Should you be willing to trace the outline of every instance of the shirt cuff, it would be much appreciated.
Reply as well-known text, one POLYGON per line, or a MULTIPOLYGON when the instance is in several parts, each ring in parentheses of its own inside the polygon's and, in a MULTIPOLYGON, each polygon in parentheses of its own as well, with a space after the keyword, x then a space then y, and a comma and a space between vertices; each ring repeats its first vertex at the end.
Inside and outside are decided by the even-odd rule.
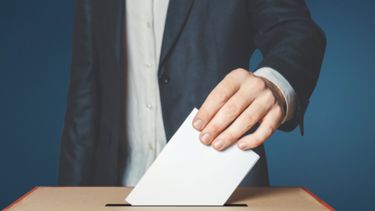
POLYGON ((293 115, 294 115, 296 107, 296 95, 295 91, 288 81, 277 71, 272 68, 268 67, 262 67, 254 72, 254 75, 265 78, 275 85, 281 92, 285 100, 286 104, 286 114, 282 122, 283 123, 288 120, 292 119, 293 115))

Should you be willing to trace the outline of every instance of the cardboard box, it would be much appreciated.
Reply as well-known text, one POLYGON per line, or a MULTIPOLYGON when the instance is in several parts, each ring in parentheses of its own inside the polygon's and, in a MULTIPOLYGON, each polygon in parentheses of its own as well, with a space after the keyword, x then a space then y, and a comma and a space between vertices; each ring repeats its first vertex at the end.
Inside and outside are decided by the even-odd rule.
POLYGON ((335 210, 311 192, 304 188, 296 187, 267 187, 239 188, 235 191, 225 206, 216 207, 212 206, 156 206, 158 207, 150 206, 129 206, 124 199, 131 190, 131 188, 121 187, 36 187, 3 210, 36 210, 40 211, 80 210, 100 211, 103 210, 107 211, 116 210, 151 210, 165 210, 169 211, 176 210, 182 211, 219 210, 235 211, 256 210, 335 210))

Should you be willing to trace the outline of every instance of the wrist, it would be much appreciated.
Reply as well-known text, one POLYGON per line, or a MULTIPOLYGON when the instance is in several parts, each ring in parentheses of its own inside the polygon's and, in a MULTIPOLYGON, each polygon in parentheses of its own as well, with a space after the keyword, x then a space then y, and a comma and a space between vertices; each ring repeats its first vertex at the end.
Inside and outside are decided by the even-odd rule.
POLYGON ((294 89, 286 78, 277 71, 276 70, 269 67, 262 67, 260 68, 254 72, 254 75, 261 77, 267 80, 272 83, 271 87, 276 87, 277 89, 273 88, 275 95, 275 96, 279 96, 280 92, 283 98, 279 97, 279 102, 281 107, 283 107, 283 111, 285 111, 284 119, 282 120, 282 124, 283 123, 293 118, 295 112, 296 106, 296 94, 294 89))
POLYGON ((259 76, 255 76, 264 80, 266 84, 267 88, 271 90, 275 98, 277 103, 281 108, 283 112, 283 120, 285 116, 287 111, 287 105, 286 100, 281 90, 273 83, 267 79, 263 77, 259 76))

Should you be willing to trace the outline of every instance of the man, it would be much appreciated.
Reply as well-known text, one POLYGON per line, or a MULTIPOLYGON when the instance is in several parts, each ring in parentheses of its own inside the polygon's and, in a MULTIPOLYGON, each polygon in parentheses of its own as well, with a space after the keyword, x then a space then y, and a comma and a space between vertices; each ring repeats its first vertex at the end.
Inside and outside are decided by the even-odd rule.
POLYGON ((310 97, 317 81, 325 47, 325 38, 321 30, 311 19, 307 8, 303 0, 222 0, 218 1, 202 0, 126 0, 77 0, 73 46, 73 57, 67 110, 61 146, 60 173, 60 185, 119 185, 134 186, 169 139, 194 107, 201 107, 192 124, 200 133, 201 142, 221 151, 234 144, 242 150, 254 149, 262 158, 245 179, 242 185, 269 185, 263 142, 278 128, 288 131, 299 125, 303 134, 303 116, 310 97), (263 59, 253 74, 248 70, 249 59, 257 47, 263 53, 263 59))

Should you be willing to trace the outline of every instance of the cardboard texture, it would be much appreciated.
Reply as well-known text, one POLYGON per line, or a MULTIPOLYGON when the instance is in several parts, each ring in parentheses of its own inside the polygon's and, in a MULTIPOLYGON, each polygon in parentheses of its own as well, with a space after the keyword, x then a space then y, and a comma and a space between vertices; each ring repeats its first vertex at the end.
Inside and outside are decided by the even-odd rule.
POLYGON ((136 206, 125 206, 124 196, 127 196, 132 188, 120 187, 36 187, 16 201, 3 210, 15 210, 19 211, 28 210, 48 211, 53 210, 57 211, 64 210, 84 210, 99 211, 103 210, 107 211, 116 210, 142 210, 159 211, 163 210, 170 211, 175 210, 182 211, 221 210, 234 211, 257 210, 335 210, 305 188, 293 187, 270 187, 238 188, 229 199, 227 203, 233 206, 200 206, 180 207, 172 206, 168 207, 136 206), (105 206, 108 204, 112 204, 112 206, 105 206))

